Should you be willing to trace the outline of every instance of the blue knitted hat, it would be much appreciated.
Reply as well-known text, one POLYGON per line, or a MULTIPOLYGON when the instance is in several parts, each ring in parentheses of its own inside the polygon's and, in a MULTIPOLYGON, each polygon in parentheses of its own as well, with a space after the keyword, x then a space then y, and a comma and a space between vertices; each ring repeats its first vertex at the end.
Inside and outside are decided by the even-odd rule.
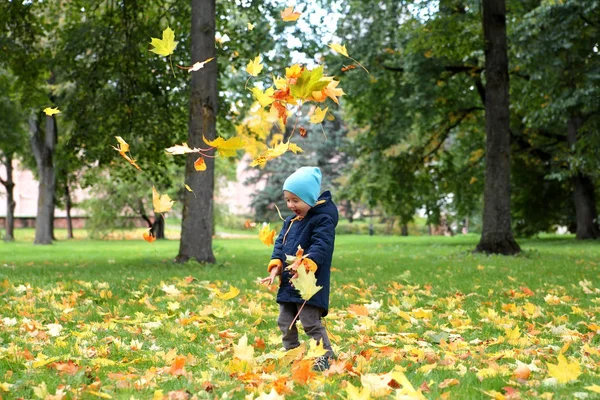
POLYGON ((307 204, 313 207, 317 201, 320 193, 321 179, 322 174, 318 167, 301 167, 286 179, 283 186, 283 190, 291 192, 307 204))

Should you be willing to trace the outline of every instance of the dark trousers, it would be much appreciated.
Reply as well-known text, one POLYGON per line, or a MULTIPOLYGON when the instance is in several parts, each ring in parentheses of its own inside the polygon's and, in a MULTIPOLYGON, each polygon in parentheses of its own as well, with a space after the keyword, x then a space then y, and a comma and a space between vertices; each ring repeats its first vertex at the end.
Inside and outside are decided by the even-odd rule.
POLYGON ((297 320, 299 319, 307 335, 319 342, 323 342, 323 347, 329 351, 326 355, 333 358, 334 354, 326 330, 321 321, 323 310, 315 306, 305 305, 302 310, 298 318, 290 329, 290 325, 301 306, 300 303, 281 303, 278 321, 278 325, 282 333, 282 342, 285 349, 288 350, 298 347, 300 345, 298 337, 297 320))

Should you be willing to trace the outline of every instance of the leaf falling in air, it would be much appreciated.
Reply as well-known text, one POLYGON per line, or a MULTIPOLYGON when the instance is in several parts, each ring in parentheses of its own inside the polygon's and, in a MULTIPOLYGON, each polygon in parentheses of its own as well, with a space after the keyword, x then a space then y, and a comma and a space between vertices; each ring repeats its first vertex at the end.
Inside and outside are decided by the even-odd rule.
MULTIPOLYGON (((345 46, 337 43, 332 43, 327 46, 329 47, 335 52, 352 60, 353 61, 362 68, 368 73, 370 72, 359 62, 355 59, 350 56, 349 55, 345 46)), ((350 69, 352 68, 348 67, 346 68, 350 69)), ((344 69, 341 70, 344 71, 344 69)))
POLYGON ((247 65, 246 67, 246 71, 251 75, 256 77, 262 70, 263 68, 263 64, 261 64, 261 57, 260 55, 256 57, 255 58, 255 59, 250 61, 247 65))
POLYGON ((314 109, 314 114, 310 116, 310 122, 314 124, 322 123, 327 113, 328 109, 328 107, 324 108, 326 109, 321 109, 320 107, 316 107, 315 111, 314 109))
POLYGON ((162 39, 155 38, 151 38, 151 45, 155 47, 149 50, 161 56, 167 56, 171 55, 177 46, 178 42, 174 41, 174 31, 168 27, 162 32, 162 39))
POLYGON ((171 211, 171 208, 175 201, 171 200, 168 194, 164 194, 160 195, 153 185, 152 189, 153 193, 153 202, 154 212, 161 213, 171 211))
POLYGON ((120 155, 127 161, 137 169, 141 171, 141 168, 136 164, 136 160, 133 159, 126 154, 129 150, 129 145, 119 136, 115 136, 115 137, 119 143, 119 147, 110 146, 114 149, 119 152, 120 155))
POLYGON ((143 235, 144 240, 150 243, 154 242, 156 239, 156 238, 149 230, 148 232, 144 232, 143 235))
POLYGON ((213 60, 214 60, 214 57, 213 57, 201 62, 197 62, 195 63, 191 66, 181 66, 177 65, 178 68, 188 70, 188 73, 202 69, 208 63, 213 60))
POLYGON ((248 24, 247 22, 247 28, 250 32, 251 31, 254 29, 255 25, 253 25, 253 24, 249 22, 248 24))
POLYGON ((226 157, 232 157, 236 156, 238 150, 243 148, 244 143, 241 137, 233 137, 226 140, 221 137, 217 137, 216 139, 212 140, 208 140, 203 135, 203 139, 205 143, 217 149, 219 155, 226 157))
POLYGON ((43 110, 43 111, 47 116, 51 116, 55 114, 59 114, 61 111, 57 108, 52 108, 48 107, 43 110))
POLYGON ((290 22, 296 21, 301 15, 301 13, 299 12, 294 11, 294 7, 288 7, 281 11, 281 17, 283 21, 290 22))
POLYGON ((206 164, 203 157, 199 157, 194 163, 194 169, 199 172, 204 171, 207 169, 207 165, 206 164))
POLYGON ((259 232, 259 240, 263 243, 268 246, 270 246, 274 245, 274 237, 276 233, 275 229, 271 229, 270 224, 264 223, 263 223, 262 227, 259 232))

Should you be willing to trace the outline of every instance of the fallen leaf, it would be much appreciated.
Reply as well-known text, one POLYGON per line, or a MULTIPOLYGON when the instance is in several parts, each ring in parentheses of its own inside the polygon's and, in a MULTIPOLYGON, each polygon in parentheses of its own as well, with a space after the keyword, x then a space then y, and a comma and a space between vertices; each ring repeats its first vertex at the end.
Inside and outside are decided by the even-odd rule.
POLYGON ((569 363, 566 359, 563 354, 559 354, 557 360, 558 360, 557 364, 553 364, 547 363, 549 376, 555 378, 558 383, 567 383, 576 380, 579 375, 581 375, 581 369, 580 364, 576 361, 569 363))

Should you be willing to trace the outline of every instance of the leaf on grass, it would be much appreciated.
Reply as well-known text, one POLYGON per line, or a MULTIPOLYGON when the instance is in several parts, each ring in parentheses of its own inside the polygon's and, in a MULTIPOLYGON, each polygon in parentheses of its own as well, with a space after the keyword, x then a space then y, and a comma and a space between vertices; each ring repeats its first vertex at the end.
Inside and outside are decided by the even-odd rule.
POLYGON ((290 22, 296 21, 301 15, 300 11, 299 13, 294 11, 294 7, 292 6, 293 7, 288 7, 281 11, 281 17, 283 21, 290 22))
POLYGON ((237 345, 235 344, 233 345, 234 357, 240 360, 250 362, 254 362, 254 348, 252 345, 248 345, 248 340, 247 335, 244 335, 239 341, 237 345))
POLYGON ((217 293, 217 297, 222 300, 230 300, 234 298, 240 293, 240 289, 237 288, 231 285, 228 292, 221 293, 217 293))
POLYGON ((311 379, 316 376, 316 373, 312 371, 313 361, 309 359, 305 359, 307 360, 302 360, 294 362, 292 366, 292 379, 297 383, 301 384, 305 384, 311 379))
POLYGON ((328 106, 324 109, 319 108, 321 107, 317 107, 314 111, 313 115, 310 116, 310 122, 314 124, 322 123, 325 117, 328 110, 328 106))
POLYGON ((161 213, 171 211, 171 208, 175 201, 171 200, 167 194, 160 195, 153 185, 152 189, 153 193, 153 202, 154 212, 161 213))
POLYGON ((349 381, 345 389, 347 394, 347 400, 369 400, 372 398, 370 389, 367 387, 362 388, 353 386, 349 381))
POLYGON ((251 75, 256 77, 262 70, 263 68, 263 64, 261 64, 261 56, 259 55, 249 62, 246 67, 246 71, 251 75))
POLYGON ((151 38, 151 45, 155 47, 150 51, 162 56, 167 56, 171 55, 177 46, 178 42, 174 42, 174 31, 167 27, 162 34, 162 39, 151 38))
POLYGON ((578 376, 582 373, 580 364, 576 361, 569 363, 566 359, 563 354, 559 354, 557 360, 558 360, 557 364, 553 364, 547 363, 549 376, 555 378, 558 383, 566 383, 577 380, 578 376))
POLYGON ((329 351, 323 347, 323 341, 321 341, 317 342, 316 340, 311 338, 309 341, 309 349, 305 356, 305 358, 309 359, 313 359, 324 355, 329 351))
POLYGON ((168 371, 171 375, 175 376, 184 375, 185 373, 185 369, 186 357, 181 355, 178 355, 173 362, 168 371))
POLYGON ((43 111, 47 116, 51 116, 55 114, 57 114, 61 112, 58 108, 52 108, 48 107, 43 110, 43 111))
POLYGON ((275 229, 271 229, 270 224, 264 223, 263 223, 262 227, 259 232, 259 240, 264 244, 268 246, 270 246, 274 245, 274 237, 276 233, 275 229))

